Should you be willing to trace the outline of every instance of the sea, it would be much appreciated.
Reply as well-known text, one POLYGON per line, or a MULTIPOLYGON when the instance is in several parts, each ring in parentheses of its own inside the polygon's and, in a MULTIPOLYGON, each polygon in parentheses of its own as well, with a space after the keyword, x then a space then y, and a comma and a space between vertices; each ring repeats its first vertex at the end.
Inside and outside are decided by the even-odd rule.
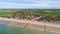
POLYGON ((32 29, 19 27, 17 26, 4 24, 4 21, 0 20, 0 34, 60 34, 60 33, 55 33, 47 32, 45 33, 39 30, 32 29))

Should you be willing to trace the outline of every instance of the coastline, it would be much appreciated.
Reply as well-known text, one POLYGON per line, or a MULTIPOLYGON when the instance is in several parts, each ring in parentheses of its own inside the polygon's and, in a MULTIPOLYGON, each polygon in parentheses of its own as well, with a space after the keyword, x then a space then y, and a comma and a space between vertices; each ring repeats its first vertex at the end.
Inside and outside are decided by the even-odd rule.
POLYGON ((39 30, 44 30, 44 26, 48 27, 47 28, 47 31, 51 30, 51 32, 56 32, 54 31, 60 32, 60 25, 53 24, 45 23, 46 22, 42 23, 44 22, 40 22, 29 20, 22 20, 10 18, 8 19, 9 18, 4 18, 0 17, 0 21, 1 20, 8 22, 3 24, 8 24, 16 26, 25 27, 28 22, 28 26, 25 28, 31 28, 39 30), (56 30, 55 31, 55 29, 56 29, 56 30))

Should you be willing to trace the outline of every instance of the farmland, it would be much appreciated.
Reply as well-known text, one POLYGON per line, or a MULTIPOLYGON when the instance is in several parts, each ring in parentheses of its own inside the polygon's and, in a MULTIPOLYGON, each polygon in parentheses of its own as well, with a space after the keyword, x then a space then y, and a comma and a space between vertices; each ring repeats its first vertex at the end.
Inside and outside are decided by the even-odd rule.
POLYGON ((54 10, 56 9, 52 10, 54 9, 50 10, 49 9, 47 10, 48 9, 44 10, 9 10, 5 9, 7 10, 0 10, 0 15, 6 16, 11 15, 12 15, 13 12, 16 11, 14 12, 19 11, 27 11, 29 13, 38 15, 47 16, 51 16, 49 15, 54 16, 59 16, 60 14, 60 10, 58 9, 54 10))
MULTIPOLYGON (((25 13, 30 14, 38 16, 45 16, 46 18, 46 16, 50 18, 60 19, 60 10, 58 9, 47 9, 35 10, 26 10, 28 9, 24 10, 15 10, 17 9, 13 10, 12 9, 8 10, 7 9, 5 10, 0 10, 0 17, 9 17, 13 16, 13 15, 18 13, 19 12, 27 12, 25 13)), ((23 14, 19 14, 19 16, 25 15, 23 14)))

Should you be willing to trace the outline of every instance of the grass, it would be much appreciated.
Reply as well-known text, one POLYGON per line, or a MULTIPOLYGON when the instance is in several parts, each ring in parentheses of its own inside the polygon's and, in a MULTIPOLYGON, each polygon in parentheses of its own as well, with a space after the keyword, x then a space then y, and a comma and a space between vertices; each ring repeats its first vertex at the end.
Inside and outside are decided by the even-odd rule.
POLYGON ((42 15, 46 16, 46 14, 51 15, 58 15, 59 17, 60 13, 59 11, 30 11, 31 14, 35 14, 34 13, 38 15, 42 15))
MULTIPOLYGON (((60 16, 60 10, 56 10, 58 9, 54 10, 23 10, 26 11, 31 14, 39 15, 44 16, 56 16, 54 15, 59 16, 60 16)), ((11 16, 14 12, 15 11, 22 11, 20 10, 0 10, 0 16, 11 16)))
POLYGON ((13 15, 13 11, 0 11, 0 16, 3 17, 9 17, 13 15))

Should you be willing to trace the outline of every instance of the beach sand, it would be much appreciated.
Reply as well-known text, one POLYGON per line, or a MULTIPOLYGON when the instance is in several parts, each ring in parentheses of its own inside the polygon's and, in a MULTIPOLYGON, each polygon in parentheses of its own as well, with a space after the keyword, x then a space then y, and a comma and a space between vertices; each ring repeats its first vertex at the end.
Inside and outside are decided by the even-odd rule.
POLYGON ((31 28, 41 30, 39 29, 44 30, 44 27, 46 27, 46 30, 49 31, 60 32, 60 25, 56 24, 55 24, 44 22, 41 21, 41 22, 30 20, 24 20, 20 19, 22 20, 10 18, 8 19, 9 18, 4 18, 0 17, 0 21, 1 20, 6 22, 3 24, 8 24, 20 26, 20 27, 31 28), (28 24, 28 25, 27 26, 27 24, 28 24))

